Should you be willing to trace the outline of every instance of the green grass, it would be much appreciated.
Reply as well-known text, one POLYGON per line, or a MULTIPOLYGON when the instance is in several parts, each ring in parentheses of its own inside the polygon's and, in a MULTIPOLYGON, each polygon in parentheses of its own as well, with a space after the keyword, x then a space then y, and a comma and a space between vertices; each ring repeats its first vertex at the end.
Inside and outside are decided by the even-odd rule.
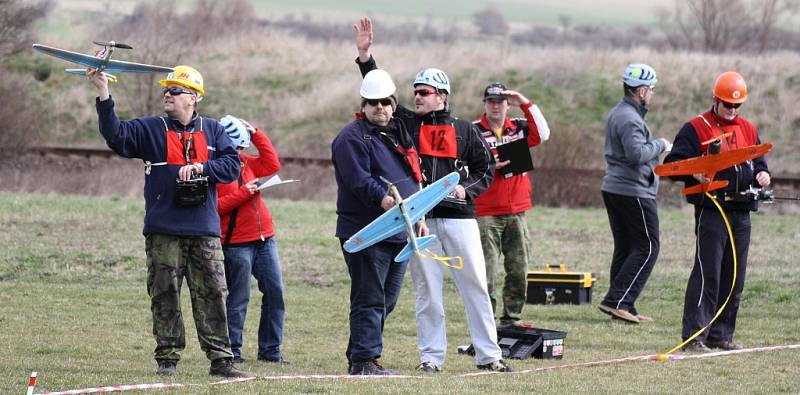
MULTIPOLYGON (((153 373, 151 319, 144 281, 146 272, 141 231, 143 204, 139 199, 96 198, 0 193, 0 294, 0 343, 5 345, 0 371, 0 388, 9 393, 23 393, 30 371, 39 371, 38 392, 108 385, 161 382, 153 373)), ((523 393, 800 393, 798 351, 793 350, 664 363, 648 362, 558 369, 545 372, 465 378, 458 375, 475 371, 472 359, 456 354, 455 346, 469 342, 463 307, 451 281, 445 287, 449 345, 445 372, 441 375, 382 381, 316 380, 261 380, 218 387, 199 386, 186 389, 138 391, 132 393, 218 394, 261 393, 523 393)), ((287 315, 284 351, 292 365, 276 366, 253 362, 241 366, 259 376, 345 373, 349 281, 334 234, 334 205, 303 202, 269 201, 274 214, 286 284, 287 315)), ((661 210, 662 252, 638 307, 658 320, 654 325, 629 326, 611 321, 592 305, 525 306, 524 319, 539 327, 567 331, 564 360, 511 361, 520 370, 665 352, 679 341, 683 293, 692 262, 692 215, 685 209, 661 210)), ((800 214, 777 214, 769 208, 753 216, 753 237, 747 283, 738 322, 736 340, 752 347, 800 343, 800 272, 795 253, 800 247, 800 214)), ((599 279, 593 293, 595 303, 605 294, 611 245, 606 216, 602 209, 562 209, 540 207, 527 214, 534 247, 533 269, 548 263, 566 263, 570 270, 597 272, 599 279)), ((406 278, 400 303, 385 327, 384 365, 412 376, 417 363, 416 334, 410 278, 406 278)), ((205 385, 216 380, 207 375, 208 362, 199 349, 189 311, 188 292, 183 292, 188 344, 174 382, 205 385)), ((244 356, 253 359, 260 295, 254 288, 246 330, 244 356)))

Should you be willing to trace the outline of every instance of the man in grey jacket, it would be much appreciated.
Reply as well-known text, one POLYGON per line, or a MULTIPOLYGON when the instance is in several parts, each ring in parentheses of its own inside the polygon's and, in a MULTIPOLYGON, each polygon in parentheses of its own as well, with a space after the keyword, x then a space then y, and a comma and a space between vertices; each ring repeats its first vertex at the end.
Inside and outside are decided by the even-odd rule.
POLYGON ((637 324, 644 321, 652 321, 652 318, 639 314, 634 305, 652 270, 659 252, 659 228, 656 197, 659 181, 652 168, 658 164, 660 154, 670 150, 671 144, 664 138, 654 138, 644 118, 657 81, 655 69, 645 64, 631 64, 626 68, 623 78, 624 97, 609 113, 606 120, 604 152, 607 166, 602 186, 602 193, 614 241, 614 246, 610 274, 610 287, 599 307, 601 311, 618 319, 637 324))

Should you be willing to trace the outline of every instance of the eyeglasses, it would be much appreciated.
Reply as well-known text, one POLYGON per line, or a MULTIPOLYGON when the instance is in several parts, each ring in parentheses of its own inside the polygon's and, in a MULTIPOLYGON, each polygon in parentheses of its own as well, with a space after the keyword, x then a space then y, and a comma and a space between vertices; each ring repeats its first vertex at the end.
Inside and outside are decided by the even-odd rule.
POLYGON ((162 95, 164 95, 168 93, 172 96, 177 96, 181 94, 188 94, 193 95, 194 93, 190 91, 181 88, 175 87, 167 87, 169 88, 164 88, 162 91, 162 95))
POLYGON ((434 90, 422 89, 418 89, 413 91, 415 96, 418 95, 422 97, 426 97, 430 95, 434 94, 437 92, 434 90))
POLYGON ((723 101, 720 100, 721 103, 725 108, 730 109, 737 109, 744 103, 730 103, 723 101))
POLYGON ((391 106, 393 102, 390 98, 384 98, 382 99, 366 99, 366 101, 369 105, 374 106, 378 106, 376 105, 380 104, 384 107, 386 107, 391 106))

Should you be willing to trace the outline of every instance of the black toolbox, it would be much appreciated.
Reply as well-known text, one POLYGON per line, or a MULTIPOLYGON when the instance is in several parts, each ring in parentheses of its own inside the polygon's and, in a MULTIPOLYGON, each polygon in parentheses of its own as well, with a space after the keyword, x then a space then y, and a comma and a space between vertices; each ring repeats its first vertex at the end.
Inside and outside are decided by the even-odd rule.
POLYGON ((544 271, 529 271, 527 275, 527 295, 526 302, 532 304, 582 304, 591 303, 592 288, 597 279, 594 273, 586 272, 568 272, 564 264, 559 265, 547 265, 544 271))
MULTIPOLYGON (((560 331, 532 327, 532 324, 526 323, 516 325, 501 325, 497 327, 497 334, 498 344, 501 349, 503 358, 516 359, 528 359, 532 357, 539 359, 562 359, 564 352, 564 343, 567 333, 560 331)), ((470 345, 459 347, 458 353, 475 356, 474 346, 470 345)))

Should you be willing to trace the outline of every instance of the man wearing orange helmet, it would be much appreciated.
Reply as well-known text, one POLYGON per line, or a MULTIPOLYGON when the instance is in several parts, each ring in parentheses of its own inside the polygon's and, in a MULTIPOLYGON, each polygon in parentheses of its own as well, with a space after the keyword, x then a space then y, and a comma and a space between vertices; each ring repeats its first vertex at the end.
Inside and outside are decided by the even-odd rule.
MULTIPOLYGON (((757 211, 758 203, 749 192, 751 186, 763 187, 770 184, 770 175, 765 157, 759 157, 716 173, 716 180, 726 180, 730 183, 723 189, 712 191, 723 209, 732 229, 737 262, 735 275, 736 281, 733 285, 734 265, 732 248, 723 218, 710 198, 701 193, 688 195, 686 200, 695 206, 695 233, 697 238, 694 265, 686 290, 683 319, 682 338, 687 339, 708 324, 729 293, 731 297, 722 313, 712 325, 684 347, 685 351, 705 352, 713 348, 732 350, 743 348, 732 341, 744 283, 751 230, 750 211, 757 211)), ((738 114, 747 97, 747 90, 744 78, 738 72, 728 71, 718 77, 714 86, 712 107, 707 111, 695 117, 682 127, 675 138, 672 151, 665 159, 664 163, 761 144, 757 128, 738 114)), ((671 177, 676 180, 684 181, 687 187, 712 181, 700 174, 689 176, 671 177)))
POLYGON ((97 92, 96 106, 100 132, 109 147, 120 156, 140 159, 144 162, 145 184, 144 189, 145 207, 144 230, 147 265, 147 285, 153 319, 153 332, 156 342, 154 357, 158 365, 156 373, 160 375, 176 375, 181 352, 185 347, 185 337, 180 300, 181 286, 184 276, 192 296, 192 308, 200 346, 212 364, 208 374, 234 378, 251 376, 233 367, 233 356, 228 335, 225 299, 227 295, 220 235, 220 221, 217 211, 216 183, 230 183, 238 178, 240 168, 238 154, 219 121, 200 116, 195 109, 205 91, 201 74, 190 66, 178 66, 159 83, 164 87, 162 97, 166 117, 151 116, 128 120, 117 119, 105 74, 89 68, 87 75, 97 92))

